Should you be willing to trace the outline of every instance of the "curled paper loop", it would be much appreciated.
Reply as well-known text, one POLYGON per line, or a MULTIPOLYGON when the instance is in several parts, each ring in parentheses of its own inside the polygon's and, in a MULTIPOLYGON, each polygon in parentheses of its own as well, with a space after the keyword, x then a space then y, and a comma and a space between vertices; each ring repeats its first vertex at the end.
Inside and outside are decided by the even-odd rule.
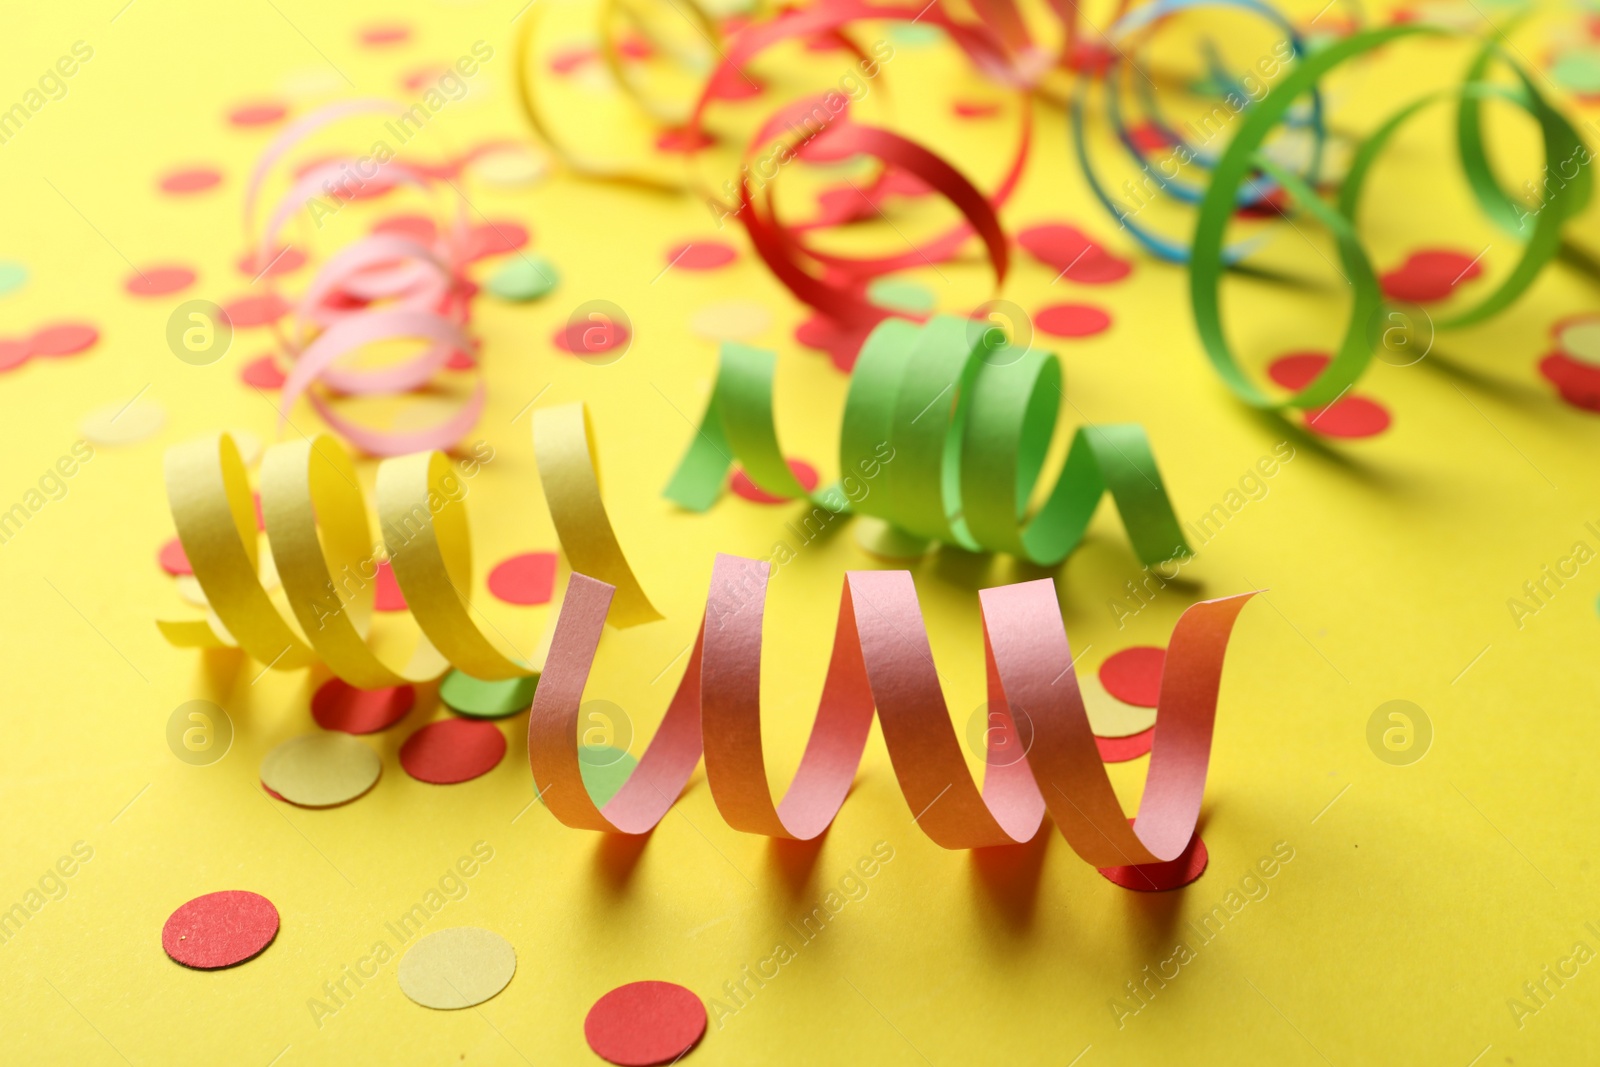
MULTIPOLYGON (((364 689, 427 681, 452 666, 478 679, 499 680, 537 674, 541 655, 507 656, 480 626, 470 601, 473 573, 463 483, 443 453, 427 452, 384 460, 377 469, 376 494, 382 545, 374 540, 354 464, 345 449, 329 435, 271 446, 262 461, 260 495, 263 522, 289 611, 282 611, 259 579, 256 522, 245 465, 229 435, 218 434, 173 447, 166 456, 166 485, 178 537, 208 603, 207 620, 158 622, 169 642, 182 647, 238 647, 274 669, 296 669, 320 660, 340 679, 364 689), (420 632, 410 658, 404 662, 378 653, 368 640, 378 566, 386 557, 420 632)), ((619 591, 611 624, 624 627, 659 618, 622 554, 603 506, 585 408, 574 404, 535 411, 533 418, 536 457, 559 538, 570 559, 611 582, 619 591)))
POLYGON ((704 753, 708 783, 720 814, 736 830, 804 841, 820 835, 837 815, 854 778, 876 712, 898 783, 920 828, 944 848, 965 849, 1019 843, 1035 836, 1047 811, 1079 857, 1098 867, 1161 863, 1179 856, 1193 835, 1204 790, 1223 661, 1232 627, 1251 593, 1193 604, 1179 620, 1168 645, 1148 777, 1136 821, 1126 820, 1098 755, 1051 580, 1045 579, 981 591, 990 729, 984 784, 973 784, 944 701, 911 576, 905 571, 850 572, 845 579, 835 638, 817 713, 797 774, 781 801, 774 805, 767 784, 760 725, 760 673, 767 562, 718 555, 705 611, 687 669, 656 734, 625 784, 603 807, 596 807, 583 784, 578 744, 580 706, 612 593, 607 584, 576 573, 569 582, 529 721, 529 758, 537 791, 551 811, 567 826, 609 832, 644 834, 665 816, 704 753), (1026 733, 1033 737, 1023 760, 1011 758, 1026 733))
POLYGON ((778 444, 772 409, 774 354, 736 344, 723 345, 715 388, 698 431, 664 494, 690 510, 704 511, 715 502, 735 459, 753 483, 772 496, 806 498, 834 513, 850 511, 875 517, 908 538, 952 544, 973 551, 1005 552, 1045 566, 1062 561, 1081 541, 1100 500, 1109 491, 1140 560, 1152 564, 1190 553, 1144 431, 1137 423, 1079 427, 1056 484, 1040 507, 1029 514, 1029 503, 1043 468, 1063 398, 1060 362, 1049 352, 1011 347, 984 323, 941 315, 922 327, 899 319, 882 322, 868 338, 851 377, 840 437, 841 483, 809 495, 791 473, 778 444))

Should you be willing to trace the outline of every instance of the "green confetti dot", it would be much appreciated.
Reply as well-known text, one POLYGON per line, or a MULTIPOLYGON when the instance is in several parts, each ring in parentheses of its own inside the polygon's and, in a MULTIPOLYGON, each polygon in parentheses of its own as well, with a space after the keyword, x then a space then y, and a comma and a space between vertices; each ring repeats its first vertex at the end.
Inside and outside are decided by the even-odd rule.
POLYGON ((512 257, 487 281, 486 288, 495 296, 508 302, 524 302, 537 299, 549 293, 559 283, 559 273, 553 265, 541 255, 512 257))
POLYGON ((28 271, 22 264, 10 261, 0 261, 0 295, 8 294, 22 287, 28 279, 28 271))
POLYGON ((924 285, 910 280, 890 278, 879 278, 868 287, 868 298, 878 306, 911 313, 924 313, 932 310, 937 303, 935 294, 924 285))
POLYGON ((475 678, 457 670, 451 670, 440 684, 440 699, 459 714, 469 718, 490 719, 504 718, 529 709, 539 679, 535 676, 496 681, 488 681, 475 678))
MULTIPOLYGON (((605 805, 621 788, 637 765, 637 759, 624 750, 604 745, 582 747, 579 751, 581 775, 586 789, 596 807, 605 805)), ((543 804, 542 791, 535 789, 541 804, 543 804)))
POLYGON ((893 25, 887 33, 895 44, 908 48, 924 48, 936 46, 943 40, 944 35, 940 27, 924 24, 902 23, 893 25))
POLYGON ((1566 90, 1581 93, 1600 93, 1600 52, 1593 50, 1568 52, 1555 61, 1550 70, 1551 77, 1566 90))

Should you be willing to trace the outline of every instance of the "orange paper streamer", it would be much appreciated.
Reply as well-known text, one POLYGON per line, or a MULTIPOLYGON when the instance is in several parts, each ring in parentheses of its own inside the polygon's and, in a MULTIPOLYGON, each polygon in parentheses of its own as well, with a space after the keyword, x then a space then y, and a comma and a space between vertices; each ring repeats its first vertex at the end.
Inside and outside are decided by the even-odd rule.
POLYGON ((1099 868, 1171 861, 1186 849, 1194 832, 1205 785, 1222 664, 1233 622, 1252 593, 1197 603, 1179 619, 1167 649, 1149 773, 1137 819, 1130 826, 1112 789, 1090 728, 1052 583, 1045 579, 981 591, 991 729, 983 787, 973 783, 949 717, 908 571, 848 572, 833 647, 815 721, 796 776, 781 802, 774 804, 768 790, 760 730, 760 656, 768 562, 718 555, 705 612, 687 669, 657 733, 628 780, 604 807, 595 807, 582 781, 577 740, 580 706, 613 591, 607 584, 576 573, 569 584, 529 720, 529 756, 536 786, 547 807, 569 827, 634 834, 646 833, 666 814, 704 753, 708 783, 721 816, 737 830, 805 841, 823 833, 839 810, 854 779, 876 709, 898 782, 919 825, 938 845, 955 850, 1019 843, 1034 838, 1047 811, 1077 854, 1099 868), (1032 729, 1025 759, 1009 759, 1018 748, 1018 720, 1032 729))

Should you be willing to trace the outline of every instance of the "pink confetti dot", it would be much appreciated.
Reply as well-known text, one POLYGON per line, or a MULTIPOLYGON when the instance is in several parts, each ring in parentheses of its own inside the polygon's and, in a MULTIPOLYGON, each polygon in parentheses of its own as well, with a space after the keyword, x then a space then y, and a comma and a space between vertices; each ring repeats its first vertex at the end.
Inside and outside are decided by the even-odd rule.
POLYGON ((285 374, 279 369, 273 356, 263 355, 245 364, 240 371, 240 378, 245 384, 263 389, 280 389, 286 380, 285 374))
POLYGON ((279 930, 279 914, 268 898, 252 892, 233 890, 212 893, 192 899, 173 912, 163 927, 162 944, 165 951, 174 961, 192 968, 209 970, 230 967, 254 958, 271 944, 279 930))
POLYGON ((1034 325, 1042 332, 1056 337, 1075 338, 1090 336, 1103 332, 1111 325, 1111 317, 1106 311, 1090 305, 1068 304, 1055 304, 1042 309, 1033 316, 1034 325))
POLYGON ((1117 651, 1104 661, 1099 670, 1099 681, 1115 699, 1140 707, 1157 708, 1165 652, 1163 648, 1152 646, 1135 646, 1117 651))
POLYGON ((717 269, 732 263, 737 257, 737 251, 731 246, 721 241, 705 240, 676 246, 668 250, 666 257, 668 265, 694 271, 708 271, 717 269))
POLYGON ((507 747, 505 737, 496 724, 488 721, 452 718, 431 723, 414 732, 401 747, 399 758, 402 767, 412 778, 433 784, 455 784, 477 778, 493 770, 503 760, 507 747))
POLYGON ((186 267, 175 265, 145 268, 124 280, 126 292, 136 296, 157 296, 181 291, 194 283, 197 277, 194 271, 186 267))
POLYGON ((260 101, 235 107, 227 114, 227 122, 236 127, 247 128, 271 125, 282 121, 288 114, 287 106, 275 101, 260 101))
POLYGON ((208 190, 218 185, 222 180, 222 172, 205 166, 171 171, 161 177, 159 181, 159 188, 164 192, 171 195, 190 195, 208 190))
POLYGON ((691 990, 677 984, 658 981, 641 981, 623 985, 607 993, 592 1006, 584 1021, 585 1038, 591 1049, 600 1057, 622 1067, 646 1067, 677 1062, 703 1037, 707 1022, 705 1006, 691 990))
POLYGON ((377 222, 372 228, 373 233, 402 237, 420 244, 431 247, 437 240, 437 226, 434 220, 426 216, 413 214, 402 214, 388 217, 377 222))
POLYGON ((384 47, 397 45, 408 41, 412 35, 409 27, 401 23, 379 23, 364 27, 359 34, 359 40, 362 45, 369 47, 384 47))
POLYGON ((94 326, 81 322, 63 322, 48 325, 35 332, 28 342, 31 355, 53 357, 72 355, 82 352, 96 344, 100 335, 94 326))
POLYGON ((283 297, 274 292, 261 295, 237 298, 224 305, 222 310, 235 329, 268 325, 276 321, 292 309, 283 297))
POLYGON ((621 323, 609 320, 602 324, 587 322, 570 323, 556 331, 552 338, 552 343, 558 350, 584 358, 599 355, 623 345, 629 341, 631 336, 629 329, 621 323))
POLYGON ((527 228, 514 221, 503 219, 491 219, 486 223, 473 227, 468 236, 466 258, 473 261, 490 256, 508 253, 523 248, 529 243, 530 234, 527 228))
POLYGON ((495 566, 488 575, 487 584, 492 595, 506 603, 520 605, 535 605, 548 603, 552 597, 557 561, 556 553, 550 552, 529 552, 509 557, 495 566))
POLYGON ((257 263, 257 253, 253 250, 241 256, 236 264, 238 271, 243 275, 253 279, 259 277, 275 277, 291 273, 303 267, 307 261, 305 253, 294 246, 284 246, 266 257, 263 262, 257 263))
POLYGON ((29 340, 13 339, 0 339, 0 372, 13 370, 24 364, 32 356, 29 340))
POLYGON ((557 50, 549 59, 549 66, 553 73, 560 75, 568 75, 582 66, 597 59, 600 53, 597 49, 585 46, 577 46, 557 50))
POLYGON ((1130 890, 1148 892, 1166 891, 1191 884, 1203 874, 1209 862, 1208 852, 1197 832, 1180 855, 1169 862, 1101 868, 1099 873, 1113 883, 1130 890))
MULTIPOLYGON (((728 484, 734 493, 744 499, 761 504, 778 504, 787 502, 785 498, 771 495, 758 487, 751 481, 742 469, 735 469, 728 484)), ((787 459, 787 466, 808 493, 815 488, 819 481, 818 473, 810 464, 798 459, 787 459)))
POLYGON ((1346 395, 1327 407, 1306 412, 1307 429, 1324 436, 1351 439, 1364 438, 1379 435, 1391 425, 1392 419, 1387 409, 1374 400, 1359 396, 1346 395))
POLYGON ((158 553, 158 562, 162 569, 171 575, 177 576, 193 574, 193 570, 179 539, 174 537, 162 545, 158 553))
POLYGON ((415 689, 409 685, 361 690, 338 678, 332 678, 319 687, 312 698, 311 710, 314 720, 325 730, 345 732, 356 735, 373 733, 388 728, 403 719, 415 705, 415 689))

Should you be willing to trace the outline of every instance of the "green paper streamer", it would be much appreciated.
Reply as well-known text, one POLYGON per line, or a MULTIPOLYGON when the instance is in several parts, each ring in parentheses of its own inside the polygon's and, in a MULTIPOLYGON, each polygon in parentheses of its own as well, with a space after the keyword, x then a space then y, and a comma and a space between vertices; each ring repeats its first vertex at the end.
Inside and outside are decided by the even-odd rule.
POLYGON ((1561 164, 1587 151, 1573 126, 1545 100, 1527 73, 1495 44, 1487 44, 1472 61, 1461 87, 1415 100, 1387 119, 1356 151, 1335 205, 1328 204, 1300 179, 1259 150, 1294 102, 1333 68, 1399 39, 1418 35, 1449 36, 1454 31, 1422 25, 1401 25, 1366 31, 1324 48, 1299 63, 1260 103, 1249 110, 1239 131, 1220 159, 1199 209, 1191 259, 1190 288, 1196 327, 1207 356, 1228 388, 1243 401, 1259 409, 1314 408, 1333 402, 1353 386, 1372 360, 1374 335, 1388 304, 1357 234, 1356 217, 1373 163, 1401 126, 1433 102, 1457 100, 1457 140, 1461 164, 1476 201, 1494 223, 1513 236, 1526 236, 1521 258, 1501 284, 1477 304, 1434 323, 1440 329, 1479 323, 1515 302, 1560 250, 1562 225, 1585 208, 1592 194, 1592 175, 1581 165, 1570 179, 1561 164), (1219 303, 1225 233, 1235 212, 1237 188, 1257 169, 1279 182, 1301 208, 1334 235, 1344 272, 1354 292, 1344 338, 1332 360, 1312 382, 1286 398, 1275 398, 1258 387, 1237 363, 1223 332, 1219 303), (1507 101, 1527 112, 1540 125, 1547 174, 1562 176, 1527 227, 1529 214, 1499 186, 1483 145, 1481 105, 1486 98, 1507 101), (1492 63, 1503 62, 1519 81, 1513 88, 1483 82, 1492 63))
POLYGON ((1143 428, 1133 423, 1078 428, 1057 482, 1031 516, 1027 507, 1042 473, 1064 394, 1060 363, 1053 354, 1009 346, 997 331, 968 319, 940 315, 924 325, 889 318, 874 330, 861 349, 846 399, 840 441, 841 482, 809 495, 790 472, 777 439, 772 408, 774 353, 736 344, 723 345, 716 384, 697 432, 664 494, 689 510, 705 511, 717 500, 735 459, 755 486, 784 499, 806 498, 835 513, 853 511, 882 520, 907 542, 936 541, 972 551, 1004 552, 1045 566, 1060 562, 1078 546, 1101 499, 1109 492, 1140 560, 1151 564, 1190 554, 1143 428))

